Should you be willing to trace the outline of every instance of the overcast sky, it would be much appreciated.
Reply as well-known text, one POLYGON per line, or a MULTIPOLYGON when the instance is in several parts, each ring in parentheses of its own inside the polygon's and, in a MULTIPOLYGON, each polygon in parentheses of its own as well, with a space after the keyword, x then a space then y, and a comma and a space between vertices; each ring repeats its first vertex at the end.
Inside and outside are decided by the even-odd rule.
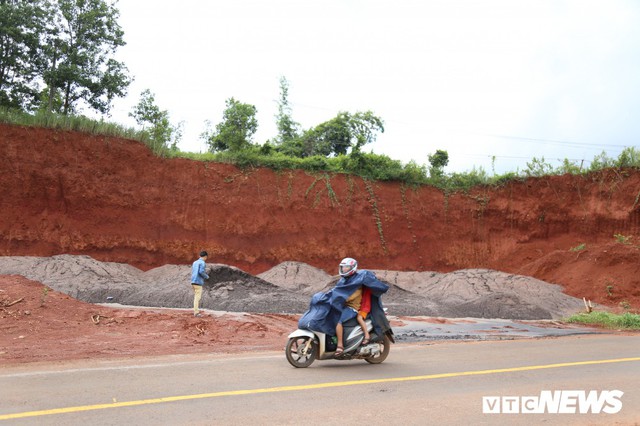
POLYGON ((116 53, 135 78, 127 98, 115 101, 111 117, 122 124, 136 125, 127 115, 147 88, 155 94, 158 107, 168 110, 172 123, 184 122, 184 137, 179 146, 182 151, 205 152, 206 144, 198 137, 205 128, 205 119, 219 124, 228 98, 257 106, 259 127, 253 141, 260 144, 277 135, 275 120, 281 75, 287 78, 293 119, 306 129, 335 117, 339 111, 371 111, 385 121, 385 132, 364 149, 407 162, 428 163, 427 155, 443 148, 451 157, 446 172, 464 172, 480 166, 490 173, 523 170, 532 157, 543 157, 557 167, 559 159, 584 160, 586 165, 603 150, 615 158, 624 147, 640 146, 640 2, 632 0, 528 0, 440 0, 393 1, 371 0, 201 0, 120 0, 117 5, 127 44, 116 53))

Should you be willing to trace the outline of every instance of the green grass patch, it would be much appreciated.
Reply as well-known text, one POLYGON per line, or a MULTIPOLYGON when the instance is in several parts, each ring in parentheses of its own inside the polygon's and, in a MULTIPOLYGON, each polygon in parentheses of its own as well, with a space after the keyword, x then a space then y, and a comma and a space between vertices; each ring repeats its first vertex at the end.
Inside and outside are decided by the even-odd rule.
POLYGON ((145 133, 139 130, 125 127, 115 123, 108 122, 101 120, 96 120, 79 115, 63 115, 52 113, 44 113, 40 112, 31 114, 21 111, 2 107, 0 110, 0 122, 25 126, 78 131, 92 134, 117 137, 138 140, 142 142, 148 142, 145 133))
POLYGON ((582 313, 571 316, 566 321, 570 323, 577 323, 589 325, 596 325, 612 329, 640 330, 640 315, 627 312, 623 314, 616 314, 599 311, 594 311, 590 313, 582 313))

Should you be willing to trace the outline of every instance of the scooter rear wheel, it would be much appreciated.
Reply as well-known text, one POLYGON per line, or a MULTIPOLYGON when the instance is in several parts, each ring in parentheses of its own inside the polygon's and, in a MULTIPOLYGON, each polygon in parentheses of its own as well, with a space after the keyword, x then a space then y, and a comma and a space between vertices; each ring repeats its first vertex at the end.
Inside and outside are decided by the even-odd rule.
POLYGON ((313 340, 307 345, 311 338, 307 336, 301 336, 297 337, 293 337, 288 340, 285 350, 287 361, 293 366, 297 368, 305 368, 311 365, 314 361, 316 357, 317 345, 313 340))
POLYGON ((379 343, 383 346, 381 352, 377 355, 365 358, 365 362, 366 361, 371 364, 378 364, 383 362, 387 357, 389 355, 391 342, 389 338, 385 334, 384 338, 383 343, 379 343))

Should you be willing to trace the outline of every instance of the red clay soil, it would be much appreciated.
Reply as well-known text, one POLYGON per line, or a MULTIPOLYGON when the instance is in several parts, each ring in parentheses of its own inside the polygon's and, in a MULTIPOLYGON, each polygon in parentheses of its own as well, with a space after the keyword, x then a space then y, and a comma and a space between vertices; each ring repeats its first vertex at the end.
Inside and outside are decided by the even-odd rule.
POLYGON ((289 333, 297 328, 297 317, 293 315, 222 313, 195 318, 190 310, 139 308, 115 308, 81 302, 66 295, 47 288, 41 284, 18 276, 0 276, 0 365, 53 361, 142 357, 176 354, 225 353, 258 351, 283 349, 289 333))
POLYGON ((466 193, 448 194, 429 186, 415 188, 396 183, 373 182, 347 175, 259 169, 241 169, 225 164, 155 157, 144 144, 128 140, 67 131, 0 125, 0 255, 22 255, 87 254, 99 260, 127 263, 145 269, 170 263, 183 264, 192 262, 201 248, 208 249, 210 262, 230 264, 255 275, 289 259, 304 262, 334 274, 338 258, 353 256, 369 269, 446 272, 467 268, 486 268, 527 275, 564 286, 568 294, 615 307, 622 302, 636 308, 640 307, 640 170, 610 170, 583 176, 568 175, 513 181, 496 188, 478 187, 466 193))

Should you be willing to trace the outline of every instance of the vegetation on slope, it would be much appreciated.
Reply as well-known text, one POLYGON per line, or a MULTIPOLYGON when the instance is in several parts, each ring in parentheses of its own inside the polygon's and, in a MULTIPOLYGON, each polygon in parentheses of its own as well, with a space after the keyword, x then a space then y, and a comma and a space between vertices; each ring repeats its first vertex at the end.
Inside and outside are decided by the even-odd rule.
POLYGON ((404 164, 387 156, 371 153, 356 152, 327 156, 318 154, 304 157, 296 157, 282 152, 269 143, 262 145, 249 144, 238 150, 223 150, 218 152, 194 153, 179 151, 174 144, 169 146, 154 139, 151 130, 138 130, 100 120, 95 120, 84 117, 49 113, 37 113, 33 114, 4 107, 0 112, 0 122, 11 124, 80 131, 94 134, 132 139, 145 143, 158 155, 165 157, 189 158, 194 160, 230 163, 242 167, 266 167, 274 170, 299 169, 315 172, 346 173, 369 179, 383 181, 399 181, 411 185, 431 185, 446 191, 463 191, 479 185, 499 185, 512 180, 552 175, 575 174, 584 174, 610 168, 640 168, 640 151, 633 147, 625 148, 617 158, 609 157, 605 152, 595 157, 589 168, 582 168, 577 164, 566 159, 559 167, 554 167, 542 158, 533 158, 523 171, 500 174, 490 174, 482 168, 475 168, 465 173, 443 173, 441 164, 429 167, 412 162, 404 164))

